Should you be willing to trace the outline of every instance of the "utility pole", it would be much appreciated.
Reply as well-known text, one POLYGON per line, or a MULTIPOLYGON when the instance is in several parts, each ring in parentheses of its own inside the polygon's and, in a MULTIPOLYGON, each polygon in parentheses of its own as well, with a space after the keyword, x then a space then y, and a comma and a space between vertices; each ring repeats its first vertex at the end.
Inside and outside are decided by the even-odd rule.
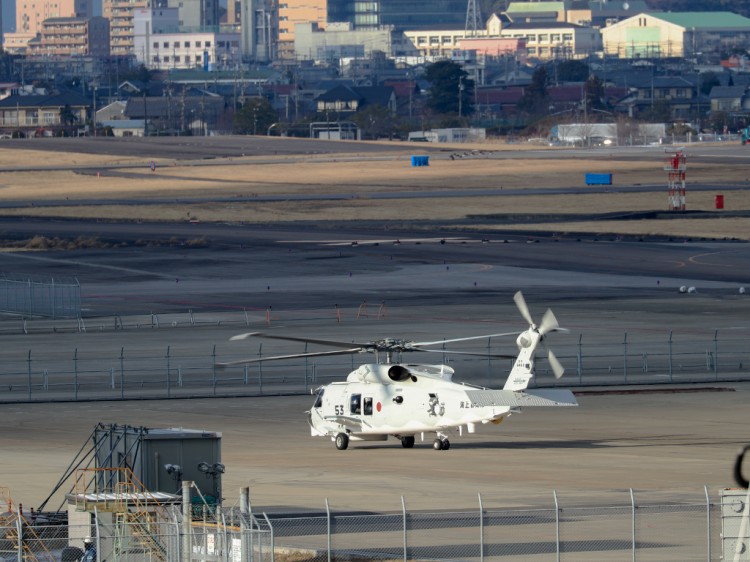
POLYGON ((463 75, 459 75, 458 96, 458 114, 460 119, 462 116, 462 108, 463 88, 464 90, 463 81, 463 75))

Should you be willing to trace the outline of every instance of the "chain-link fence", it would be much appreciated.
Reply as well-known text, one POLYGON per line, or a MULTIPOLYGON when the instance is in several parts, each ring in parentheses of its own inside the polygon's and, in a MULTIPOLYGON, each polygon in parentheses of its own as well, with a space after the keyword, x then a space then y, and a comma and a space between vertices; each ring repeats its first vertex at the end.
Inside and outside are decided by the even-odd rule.
POLYGON ((647 494, 638 497, 631 491, 629 500, 616 505, 580 506, 563 504, 554 492, 549 499, 549 505, 509 509, 484 506, 480 495, 476 509, 460 511, 409 511, 403 499, 401 511, 385 514, 336 514, 327 503, 325 513, 300 517, 272 518, 275 546, 285 552, 295 552, 306 562, 389 560, 446 560, 457 561, 514 560, 557 560, 586 561, 615 560, 645 560, 660 561, 719 560, 727 554, 722 551, 720 527, 722 500, 710 500, 707 490, 703 500, 667 503, 651 503, 647 494))
POLYGON ((158 517, 152 513, 96 511, 87 514, 91 524, 75 524, 70 521, 81 517, 76 513, 14 517, 6 512, 0 518, 0 561, 74 561, 93 548, 99 561, 128 562, 151 560, 170 562, 206 561, 231 562, 428 561, 573 561, 628 560, 649 561, 750 560, 748 524, 747 491, 723 489, 712 495, 706 488, 692 499, 671 499, 660 493, 610 492, 609 503, 588 505, 585 496, 563 501, 554 491, 544 501, 537 497, 522 507, 486 506, 480 494, 474 508, 445 511, 410 510, 404 497, 400 509, 387 513, 335 511, 326 499, 323 511, 301 515, 254 514, 234 508, 210 510, 185 525, 178 505, 164 510, 158 517))
POLYGON ((6 274, 0 274, 0 312, 4 312, 19 315, 24 319, 36 317, 61 318, 79 318, 81 314, 81 289, 78 280, 72 277, 59 277, 21 276, 6 274))
MULTIPOLYGON (((154 398, 177 398, 189 396, 248 396, 268 394, 309 394, 311 389, 343 378, 363 361, 361 356, 334 356, 267 362, 221 368, 220 364, 248 358, 259 359, 273 355, 302 353, 312 351, 306 344, 285 342, 272 347, 246 340, 244 345, 231 347, 231 353, 219 350, 210 340, 226 342, 227 336, 212 336, 211 330, 233 325, 251 326, 241 315, 229 316, 212 322, 191 316, 147 317, 106 322, 113 344, 108 351, 100 345, 100 338, 76 340, 77 347, 63 349, 46 346, 23 348, 17 344, 0 349, 0 402, 66 401, 70 400, 154 398), (199 325, 202 331, 199 344, 160 345, 170 331, 199 325), (144 344, 128 346, 130 335, 144 333, 140 328, 163 332, 144 344), (116 345, 121 336, 123 345, 116 345)), ((566 377, 558 382, 543 357, 538 362, 532 387, 563 386, 567 387, 636 384, 713 382, 750 379, 750 331, 724 330, 647 332, 566 336, 566 341, 555 341, 555 354, 566 368, 566 377)), ((510 360, 445 353, 430 354, 454 369, 458 380, 479 386, 498 387, 512 366, 510 360)), ((489 356, 514 351, 504 340, 489 338, 467 343, 463 350, 489 356)), ((407 355, 394 354, 393 361, 410 361, 407 355)), ((100 323, 96 332, 100 335, 105 325, 100 323)))
POLYGON ((76 561, 141 562, 148 560, 165 562, 212 561, 241 562, 265 562, 273 560, 273 544, 271 532, 266 523, 256 523, 251 515, 235 513, 228 518, 212 516, 208 521, 191 521, 187 527, 183 525, 181 514, 176 510, 168 510, 164 517, 132 511, 114 513, 104 510, 85 515, 91 517, 91 524, 79 525, 70 523, 64 514, 56 514, 59 524, 51 524, 45 516, 30 516, 0 517, 0 560, 18 562, 72 562, 76 561))

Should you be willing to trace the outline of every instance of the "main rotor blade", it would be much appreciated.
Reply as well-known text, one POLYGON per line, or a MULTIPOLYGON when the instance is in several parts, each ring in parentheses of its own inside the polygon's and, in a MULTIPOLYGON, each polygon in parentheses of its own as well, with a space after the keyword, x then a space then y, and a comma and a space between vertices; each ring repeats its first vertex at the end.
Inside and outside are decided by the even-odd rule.
POLYGON ((413 342, 413 346, 417 347, 435 345, 446 343, 450 343, 457 342, 474 340, 491 338, 496 337, 513 336, 517 336, 519 332, 515 330, 515 332, 500 333, 476 336, 460 338, 449 339, 439 340, 427 342, 413 342))
POLYGON ((548 360, 555 376, 558 380, 564 373, 564 368, 560 362, 551 350, 548 350, 548 360))
POLYGON ((463 355, 476 356, 488 358, 515 359, 517 357, 514 355, 500 354, 492 354, 473 352, 469 352, 449 350, 425 349, 416 349, 415 351, 429 352, 436 353, 441 353, 453 355, 456 354, 463 355))
POLYGON ((311 357, 316 357, 340 355, 359 353, 363 350, 359 348, 352 348, 347 350, 343 350, 316 352, 297 354, 264 357, 240 360, 230 362, 216 363, 217 367, 222 368, 237 366, 266 361, 291 359, 311 357))
POLYGON ((544 314, 539 329, 539 333, 543 336, 547 333, 551 331, 555 331, 559 329, 559 324, 553 312, 548 308, 544 314))
POLYGON ((371 343, 344 342, 329 340, 316 339, 299 337, 285 336, 273 334, 269 334, 260 332, 251 332, 237 335, 231 337, 230 341, 244 340, 250 337, 258 337, 268 339, 274 339, 307 343, 311 343, 339 347, 344 347, 349 348, 354 345, 363 348, 371 346, 371 343))
POLYGON ((523 317, 529 325, 533 325, 534 323, 525 300, 521 291, 515 293, 513 298, 519 311, 523 317))

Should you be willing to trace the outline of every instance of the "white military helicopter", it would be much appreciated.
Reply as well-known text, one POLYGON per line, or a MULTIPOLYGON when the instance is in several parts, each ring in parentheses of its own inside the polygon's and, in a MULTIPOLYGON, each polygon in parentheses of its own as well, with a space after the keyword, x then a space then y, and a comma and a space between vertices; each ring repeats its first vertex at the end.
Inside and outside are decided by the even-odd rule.
MULTIPOLYGON (((230 340, 241 340, 252 337, 286 340, 340 347, 344 349, 245 360, 219 364, 224 367, 248 364, 259 361, 360 353, 366 352, 385 353, 386 361, 362 365, 348 375, 346 381, 330 383, 317 389, 317 397, 308 415, 312 436, 330 436, 338 450, 346 450, 350 441, 384 441, 390 436, 398 438, 404 448, 413 448, 416 435, 434 434, 433 449, 446 450, 450 448, 449 434, 474 433, 478 424, 496 424, 525 407, 556 406, 578 406, 573 393, 566 389, 526 390, 534 375, 535 357, 539 346, 550 332, 562 331, 552 311, 548 309, 538 327, 533 321, 521 291, 514 294, 514 301, 529 327, 518 335, 516 341, 519 351, 512 369, 502 390, 490 389, 452 381, 454 371, 450 366, 401 363, 392 363, 393 353, 408 351, 477 355, 465 352, 425 349, 426 346, 517 334, 513 332, 427 342, 416 342, 394 339, 363 343, 351 343, 277 335, 255 332, 234 336, 230 340)), ((564 369, 553 353, 548 350, 548 360, 555 376, 561 378, 564 369)))

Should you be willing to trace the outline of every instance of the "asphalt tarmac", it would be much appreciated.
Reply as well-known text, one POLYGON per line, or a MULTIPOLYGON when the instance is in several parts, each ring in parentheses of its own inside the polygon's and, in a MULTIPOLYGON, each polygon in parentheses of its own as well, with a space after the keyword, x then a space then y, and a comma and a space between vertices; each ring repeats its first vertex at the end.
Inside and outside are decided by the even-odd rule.
MULTIPOLYGON (((376 336, 443 338, 522 329, 511 295, 522 288, 535 316, 550 306, 563 324, 591 339, 616 331, 645 334, 669 330, 747 330, 748 302, 736 289, 747 280, 749 245, 730 241, 608 240, 485 238, 480 234, 446 237, 440 232, 399 233, 397 239, 385 231, 203 225, 207 248, 175 244, 54 252, 0 253, 0 270, 43 275, 75 275, 81 283, 85 314, 91 326, 106 315, 168 314, 192 310, 206 315, 251 310, 253 326, 298 335, 369 338, 376 336), (388 304, 388 318, 355 320, 354 315, 364 301, 388 304), (261 316, 269 305, 279 320, 265 327, 261 316), (698 295, 684 295, 676 289, 684 283, 699 287, 698 295), (336 303, 346 312, 345 323, 336 323, 333 310, 336 303)), ((614 490, 670 491, 678 497, 701 496, 703 484, 714 489, 732 485, 730 469, 734 453, 747 439, 747 383, 717 385, 725 392, 582 395, 577 409, 529 410, 499 426, 455 440, 450 451, 433 452, 429 439, 409 452, 397 442, 357 445, 339 453, 327 439, 310 437, 303 411, 310 407, 311 397, 278 397, 8 405, 0 406, 4 429, 0 438, 0 483, 26 505, 39 505, 97 422, 212 430, 223 433, 224 491, 230 502, 241 486, 251 485, 254 504, 269 510, 320 509, 326 498, 338 509, 398 509, 403 494, 415 510, 474 505, 477 493, 499 505, 524 505, 548 499, 553 489, 578 498, 606 497, 614 490)), ((229 353, 228 337, 244 327, 231 325, 199 330, 106 331, 71 334, 34 333, 5 335, 6 351, 57 349, 62 359, 76 349, 137 346, 147 352, 169 345, 208 346, 220 343, 222 353, 229 353)), ((69 235, 87 232, 119 240, 189 238, 193 226, 21 221, 13 229, 69 235)))
MULTIPOLYGON (((188 315, 188 311, 217 318, 250 313, 250 328, 334 338, 410 337, 436 339, 524 329, 512 302, 513 292, 522 289, 535 317, 552 307, 562 324, 592 340, 610 333, 662 334, 674 331, 747 333, 749 298, 738 293, 750 274, 750 245, 734 241, 629 237, 568 238, 550 235, 445 231, 438 225, 337 224, 247 225, 152 224, 1 219, 1 238, 96 236, 108 247, 0 254, 0 272, 76 278, 80 281, 84 316, 91 329, 83 333, 19 332, 17 318, 0 320, 4 341, 3 361, 12 353, 43 350, 68 358, 73 349, 134 347, 155 355, 167 345, 218 347, 220 353, 231 354, 226 340, 242 326, 216 324, 213 328, 118 331, 92 329, 113 316, 188 315), (364 302, 387 305, 388 317, 355 318, 364 302), (679 286, 696 286, 696 294, 679 293, 679 286), (263 321, 269 306, 275 312, 270 326, 263 321), (343 323, 335 320, 336 305, 345 315, 343 323)), ((550 505, 554 489, 568 502, 620 502, 628 488, 673 499, 702 499, 704 484, 712 491, 732 485, 731 468, 737 449, 750 440, 747 426, 748 382, 721 383, 699 392, 684 392, 580 395, 578 408, 527 410, 501 424, 455 440, 449 452, 432 451, 430 438, 407 451, 396 441, 353 445, 342 453, 327 439, 310 437, 304 413, 313 400, 308 396, 26 404, 0 404, 0 482, 17 502, 39 506, 97 422, 221 431, 225 498, 233 505, 241 486, 250 486, 253 505, 267 511, 321 510, 327 498, 333 509, 399 510, 402 495, 411 510, 474 507, 480 492, 487 507, 550 505)), ((307 144, 295 154, 322 149, 307 144)), ((103 142, 101 150, 123 145, 103 142)))

